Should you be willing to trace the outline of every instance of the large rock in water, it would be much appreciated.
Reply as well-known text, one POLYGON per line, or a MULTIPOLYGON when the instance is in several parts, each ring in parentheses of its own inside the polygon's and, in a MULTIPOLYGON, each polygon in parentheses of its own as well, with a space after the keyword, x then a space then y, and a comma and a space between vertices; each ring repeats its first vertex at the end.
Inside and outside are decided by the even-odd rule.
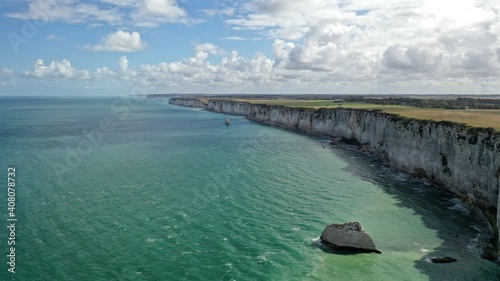
POLYGON ((342 224, 337 224, 333 223, 327 226, 322 233, 321 237, 321 241, 326 244, 334 248, 349 248, 358 249, 363 251, 381 253, 381 251, 376 248, 375 244, 369 235, 365 231, 359 222, 349 222, 342 224))

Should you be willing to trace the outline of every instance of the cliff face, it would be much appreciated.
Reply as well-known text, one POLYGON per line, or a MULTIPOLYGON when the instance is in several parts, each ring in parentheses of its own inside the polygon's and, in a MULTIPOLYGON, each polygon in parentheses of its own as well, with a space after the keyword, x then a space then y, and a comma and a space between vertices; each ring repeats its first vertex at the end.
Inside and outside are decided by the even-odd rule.
MULTIPOLYGON (((265 123, 317 134, 339 137, 357 141, 368 151, 387 160, 391 165, 410 173, 415 173, 442 184, 445 188, 460 196, 466 196, 483 203, 488 207, 499 208, 500 162, 500 136, 494 134, 493 130, 469 128, 463 125, 445 122, 413 120, 382 112, 348 109, 322 109, 318 110, 254 104, 223 100, 210 100, 201 106, 211 111, 246 116, 250 119, 265 123)), ((170 103, 183 106, 192 106, 197 103, 189 99, 170 99, 170 103)))
POLYGON ((201 108, 205 108, 207 104, 206 104, 202 102, 198 99, 194 98, 171 98, 169 101, 169 103, 179 105, 186 107, 192 107, 201 108))

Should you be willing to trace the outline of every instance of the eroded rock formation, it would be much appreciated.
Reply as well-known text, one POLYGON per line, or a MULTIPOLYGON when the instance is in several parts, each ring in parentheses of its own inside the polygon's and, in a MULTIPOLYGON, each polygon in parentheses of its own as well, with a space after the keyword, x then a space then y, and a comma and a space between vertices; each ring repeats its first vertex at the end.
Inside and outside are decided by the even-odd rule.
POLYGON ((371 252, 381 253, 381 251, 377 249, 375 244, 369 235, 365 231, 359 222, 349 222, 347 223, 339 224, 333 223, 329 225, 323 230, 321 237, 321 241, 325 244, 330 246, 334 248, 347 248, 356 249, 364 251, 371 252))

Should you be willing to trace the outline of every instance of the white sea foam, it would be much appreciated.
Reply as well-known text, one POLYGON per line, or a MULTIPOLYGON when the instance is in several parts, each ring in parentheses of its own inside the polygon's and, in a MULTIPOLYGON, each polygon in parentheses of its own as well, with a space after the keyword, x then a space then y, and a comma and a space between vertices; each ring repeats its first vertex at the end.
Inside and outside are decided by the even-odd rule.
POLYGON ((458 211, 467 214, 471 213, 470 212, 466 206, 460 200, 456 198, 449 199, 450 203, 454 204, 453 206, 449 207, 448 208, 448 209, 458 211))
POLYGON ((420 187, 414 187, 413 190, 415 193, 422 193, 426 191, 427 189, 422 186, 420 187))
POLYGON ((257 257, 258 262, 261 263, 266 262, 268 260, 266 256, 262 255, 261 255, 257 257))
POLYGON ((456 204, 450 207, 447 208, 450 210, 452 210, 464 213, 464 214, 468 214, 471 212, 461 204, 459 203, 460 204, 456 204))
POLYGON ((466 209, 463 205, 459 204, 456 204, 454 205, 453 206, 448 208, 448 209, 457 211, 462 212, 469 215, 470 211, 466 209))
POLYGON ((470 241, 474 242, 478 242, 481 236, 481 230, 477 227, 473 225, 471 227, 478 231, 478 232, 475 237, 470 239, 470 241))
POLYGON ((328 249, 328 247, 324 244, 322 242, 320 236, 312 239, 311 240, 313 243, 314 244, 319 247, 321 248, 328 249))
POLYGON ((476 225, 471 225, 471 228, 473 228, 480 233, 481 233, 481 229, 476 225))

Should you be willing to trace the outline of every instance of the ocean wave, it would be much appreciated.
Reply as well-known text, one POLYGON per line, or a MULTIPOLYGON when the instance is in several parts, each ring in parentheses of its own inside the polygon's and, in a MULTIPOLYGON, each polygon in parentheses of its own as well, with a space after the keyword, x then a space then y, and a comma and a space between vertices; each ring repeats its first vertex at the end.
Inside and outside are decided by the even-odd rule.
POLYGON ((455 198, 453 198, 448 201, 452 204, 455 204, 452 206, 447 208, 450 210, 458 211, 466 214, 470 214, 470 211, 464 203, 462 203, 459 199, 455 198))
POLYGON ((329 247, 323 243, 322 244, 321 238, 320 236, 312 239, 310 239, 314 245, 320 248, 325 249, 329 249, 329 247))

